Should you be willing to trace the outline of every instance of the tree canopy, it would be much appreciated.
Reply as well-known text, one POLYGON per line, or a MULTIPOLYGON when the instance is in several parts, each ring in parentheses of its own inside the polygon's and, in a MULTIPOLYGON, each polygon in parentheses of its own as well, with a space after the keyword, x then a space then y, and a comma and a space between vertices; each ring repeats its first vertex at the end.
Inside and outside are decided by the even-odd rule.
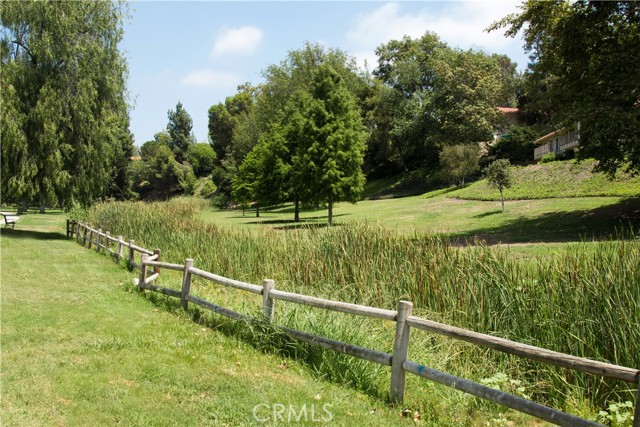
POLYGON ((2 132, 2 201, 13 201, 25 205, 36 202, 42 207, 57 204, 69 207, 76 202, 87 206, 97 198, 110 195, 126 197, 128 189, 128 164, 133 142, 130 132, 126 91, 127 65, 118 47, 123 35, 123 22, 127 15, 127 3, 110 1, 80 2, 26 1, 3 3, 0 13, 2 32, 0 47, 2 65, 1 82, 2 110, 0 117, 2 132))
POLYGON ((186 159, 187 153, 191 144, 195 143, 195 139, 192 133, 193 122, 191 117, 180 102, 178 102, 175 110, 168 110, 168 117, 167 132, 169 136, 169 147, 173 152, 177 161, 180 163, 186 159))
POLYGON ((493 25, 491 29, 506 28, 506 35, 514 37, 521 31, 531 59, 527 76, 532 104, 558 126, 573 126, 579 122, 581 134, 578 155, 582 157, 593 157, 600 161, 600 168, 611 173, 623 166, 640 171, 640 63, 640 3, 620 1, 609 2, 580 0, 576 1, 558 0, 540 2, 528 0, 521 5, 522 12, 507 17, 493 25))
POLYGON ((486 167, 484 171, 488 186, 499 190, 501 198, 502 213, 504 213, 504 198, 503 191, 512 186, 512 178, 510 166, 510 162, 506 159, 498 159, 486 167))
POLYGON ((295 220, 299 220, 298 211, 299 203, 327 204, 329 208, 329 225, 333 220, 333 203, 342 200, 356 202, 364 186, 362 167, 364 152, 365 133, 356 101, 340 75, 328 64, 321 64, 314 70, 310 87, 300 89, 294 93, 281 114, 286 120, 272 124, 259 143, 245 158, 239 169, 233 185, 235 197, 244 203, 251 200, 266 206, 293 199, 295 205, 295 220))
POLYGON ((392 40, 376 49, 380 64, 374 73, 380 80, 372 114, 375 125, 372 130, 368 156, 375 169, 377 161, 380 168, 402 171, 435 167, 438 162, 438 154, 443 146, 464 143, 487 141, 492 139, 492 132, 503 119, 495 107, 500 106, 511 106, 515 101, 515 91, 519 84, 519 76, 513 63, 506 56, 490 55, 480 51, 453 49, 440 40, 437 35, 428 32, 419 39, 406 37, 401 40, 392 40))
POLYGON ((332 224, 334 202, 341 201, 356 202, 362 192, 365 180, 362 170, 366 136, 355 100, 348 90, 340 75, 330 65, 321 65, 316 72, 311 90, 307 92, 300 92, 294 102, 298 109, 289 119, 290 125, 287 134, 290 142, 294 143, 292 163, 294 179, 298 186, 303 188, 303 198, 313 202, 328 204, 328 223, 332 224))

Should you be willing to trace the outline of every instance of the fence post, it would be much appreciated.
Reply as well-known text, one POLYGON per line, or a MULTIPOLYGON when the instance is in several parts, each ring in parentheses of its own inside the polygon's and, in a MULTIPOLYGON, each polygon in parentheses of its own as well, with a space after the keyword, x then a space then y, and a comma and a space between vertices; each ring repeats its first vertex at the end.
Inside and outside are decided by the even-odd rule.
MULTIPOLYGON (((156 259, 156 261, 160 261, 161 250, 158 248, 157 248, 153 250, 153 254, 156 255, 158 255, 156 259)), ((158 267, 154 267, 153 269, 154 273, 156 273, 160 274, 160 268, 158 267)))
POLYGON ((188 302, 186 298, 190 294, 191 280, 191 274, 189 270, 193 265, 193 259, 187 258, 185 261, 185 265, 183 275, 181 297, 181 307, 186 311, 188 307, 188 302))
POLYGON ((133 240, 129 240, 129 257, 128 259, 130 264, 134 262, 135 257, 135 253, 133 247, 132 247, 135 241, 133 240))
POLYGON ((96 252, 98 252, 99 254, 101 247, 101 240, 102 230, 103 229, 99 228, 97 234, 96 252))
POLYGON ((636 378, 637 378, 637 384, 638 388, 637 395, 636 403, 634 412, 634 416, 633 427, 640 427, 640 374, 638 374, 636 378))
POLYGON ((105 243, 104 247, 105 251, 109 256, 110 254, 110 233, 111 232, 107 231, 105 233, 105 243))
POLYGON ((263 280, 263 289, 262 293, 263 301, 263 312, 264 320, 269 323, 273 323, 274 312, 275 306, 273 298, 270 297, 269 292, 274 288, 275 284, 274 280, 268 279, 263 280))
POLYGON ((146 282, 147 272, 147 267, 145 264, 146 260, 147 262, 148 255, 146 254, 142 254, 140 268, 140 274, 138 282, 138 288, 141 292, 144 288, 145 282, 146 282))
POLYGON ((399 403, 403 402, 406 375, 402 365, 406 361, 408 353, 409 335, 409 326, 406 322, 406 318, 411 315, 412 309, 412 302, 400 300, 398 304, 398 313, 396 319, 396 330, 393 348, 391 375, 390 398, 392 402, 399 403))
POLYGON ((123 238, 123 236, 118 236, 117 258, 117 259, 119 263, 122 257, 123 238))
POLYGON ((87 228, 86 224, 83 224, 83 232, 82 245, 83 247, 86 246, 87 236, 87 228))
POLYGON ((90 249, 93 241, 93 228, 91 228, 89 235, 88 244, 87 248, 90 249))

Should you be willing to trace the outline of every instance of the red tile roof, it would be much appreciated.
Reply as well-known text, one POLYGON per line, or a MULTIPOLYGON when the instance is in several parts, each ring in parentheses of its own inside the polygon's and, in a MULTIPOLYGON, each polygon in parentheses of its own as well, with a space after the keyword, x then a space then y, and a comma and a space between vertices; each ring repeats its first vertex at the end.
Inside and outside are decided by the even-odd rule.
POLYGON ((497 110, 502 112, 505 113, 515 113, 519 112, 519 110, 518 108, 506 107, 496 107, 497 110))

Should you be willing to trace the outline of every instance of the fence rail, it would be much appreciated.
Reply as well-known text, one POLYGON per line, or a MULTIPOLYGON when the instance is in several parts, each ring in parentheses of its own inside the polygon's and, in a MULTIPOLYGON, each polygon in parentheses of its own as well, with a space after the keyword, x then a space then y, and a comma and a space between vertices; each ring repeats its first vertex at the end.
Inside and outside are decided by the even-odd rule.
POLYGON ((396 322, 393 355, 286 327, 274 326, 295 339, 372 362, 391 367, 390 400, 400 403, 404 398, 406 373, 410 373, 516 410, 560 426, 598 426, 602 425, 472 381, 454 376, 408 360, 408 354, 411 328, 427 331, 548 364, 632 383, 638 387, 634 416, 633 427, 640 427, 640 370, 574 356, 545 349, 412 316, 412 302, 399 301, 396 311, 320 298, 275 289, 275 281, 267 279, 260 285, 234 280, 193 267, 193 259, 186 259, 184 264, 176 264, 160 261, 160 249, 151 251, 136 245, 133 240, 126 241, 120 236, 114 239, 109 233, 82 223, 67 220, 67 235, 88 248, 95 244, 97 252, 106 251, 140 270, 137 287, 141 290, 149 290, 180 299, 182 307, 186 310, 191 303, 237 321, 255 321, 255 318, 215 304, 191 294, 191 278, 197 276, 224 286, 262 295, 263 321, 273 324, 276 300, 356 315, 396 322), (154 285, 150 283, 159 277, 162 268, 183 272, 181 291, 154 285), (110 242, 118 243, 117 250, 110 250, 110 242), (122 247, 129 247, 128 257, 122 254, 122 247), (135 262, 135 252, 140 252, 140 263, 135 262), (153 273, 148 275, 148 267, 153 267, 153 273))

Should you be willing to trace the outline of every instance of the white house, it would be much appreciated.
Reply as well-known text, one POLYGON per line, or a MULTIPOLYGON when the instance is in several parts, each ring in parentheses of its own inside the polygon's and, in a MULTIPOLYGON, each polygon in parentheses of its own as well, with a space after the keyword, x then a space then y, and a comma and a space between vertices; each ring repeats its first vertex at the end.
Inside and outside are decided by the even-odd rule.
POLYGON ((578 122, 574 128, 562 128, 546 135, 534 141, 535 148, 534 151, 534 160, 539 160, 545 155, 551 153, 560 154, 573 147, 578 146, 580 135, 580 123, 578 122))

